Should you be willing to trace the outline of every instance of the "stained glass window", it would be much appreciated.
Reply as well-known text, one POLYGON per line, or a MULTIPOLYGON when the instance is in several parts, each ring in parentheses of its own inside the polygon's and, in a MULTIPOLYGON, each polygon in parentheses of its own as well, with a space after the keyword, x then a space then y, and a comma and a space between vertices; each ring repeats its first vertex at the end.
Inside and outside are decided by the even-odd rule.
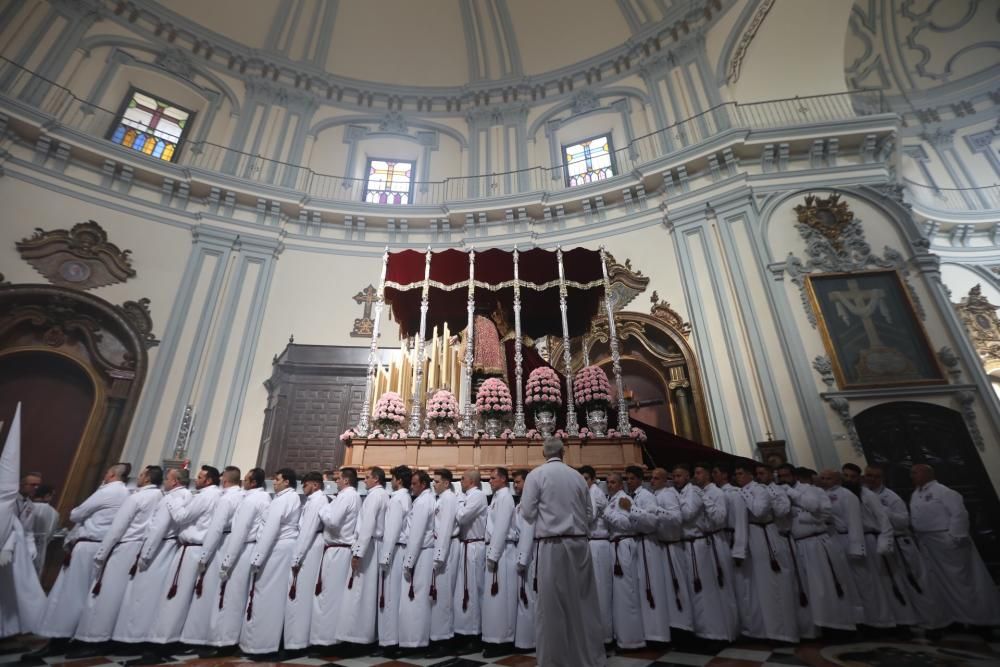
POLYGON ((367 163, 366 179, 363 200, 369 203, 396 205, 406 205, 412 202, 414 162, 393 160, 377 158, 370 158, 367 163))
POLYGON ((178 153, 178 148, 191 121, 193 114, 189 111, 134 88, 129 91, 126 102, 108 138, 115 143, 141 152, 152 157, 172 162, 178 153))
POLYGON ((615 175, 615 168, 613 150, 610 135, 604 135, 563 147, 564 161, 566 172, 567 185, 571 187, 609 178, 615 175))

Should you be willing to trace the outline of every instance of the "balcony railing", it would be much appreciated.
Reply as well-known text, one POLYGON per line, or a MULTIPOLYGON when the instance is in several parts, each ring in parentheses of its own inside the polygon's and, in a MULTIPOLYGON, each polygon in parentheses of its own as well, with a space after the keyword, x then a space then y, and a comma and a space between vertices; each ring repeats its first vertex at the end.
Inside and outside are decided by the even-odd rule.
POLYGON ((903 179, 913 203, 927 209, 951 212, 962 212, 995 211, 1000 209, 1000 184, 979 187, 963 188, 942 188, 918 183, 907 179, 903 179))
MULTIPOLYGON (((637 138, 614 153, 617 175, 630 174, 643 166, 705 143, 727 131, 755 131, 833 123, 888 112, 880 90, 799 97, 744 104, 732 102, 722 104, 672 125, 637 138)), ((219 173, 253 183, 305 193, 314 199, 347 202, 377 207, 381 204, 363 204, 365 184, 363 179, 320 173, 307 166, 275 160, 209 142, 185 141, 176 163, 187 168, 219 173)), ((116 119, 116 113, 82 100, 67 88, 42 77, 5 58, 0 58, 0 97, 16 105, 26 105, 63 126, 97 137, 104 137, 116 119)), ((565 177, 565 164, 552 167, 535 167, 509 172, 447 178, 439 181, 419 181, 414 184, 412 204, 431 206, 544 192, 552 193, 571 189, 565 177)), ((137 153, 139 159, 152 159, 137 153)))

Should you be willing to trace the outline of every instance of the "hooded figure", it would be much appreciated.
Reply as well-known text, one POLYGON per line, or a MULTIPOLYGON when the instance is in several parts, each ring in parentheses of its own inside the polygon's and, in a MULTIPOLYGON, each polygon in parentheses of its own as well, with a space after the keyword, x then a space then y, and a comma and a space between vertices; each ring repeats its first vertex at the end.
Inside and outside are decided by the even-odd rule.
POLYGON ((19 485, 20 471, 20 403, 16 410, 0 460, 0 638, 37 631, 45 608, 46 598, 33 564, 34 554, 34 543, 25 537, 20 521, 16 520, 14 507, 19 485))

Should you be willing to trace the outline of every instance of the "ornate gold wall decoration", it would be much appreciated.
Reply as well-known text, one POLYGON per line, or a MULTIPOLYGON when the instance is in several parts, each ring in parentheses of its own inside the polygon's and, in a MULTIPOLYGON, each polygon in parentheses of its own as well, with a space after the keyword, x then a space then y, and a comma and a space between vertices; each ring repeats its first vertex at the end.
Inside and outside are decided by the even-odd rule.
POLYGON ((959 304, 955 304, 955 308, 970 336, 987 374, 1000 369, 1000 319, 997 314, 998 306, 991 304, 987 298, 982 295, 981 285, 978 284, 972 288, 967 296, 962 298, 959 304))
POLYGON ((678 331, 686 338, 690 338, 691 329, 691 325, 684 320, 670 305, 667 301, 659 299, 658 293, 654 291, 650 298, 652 305, 650 312, 653 317, 659 319, 678 331))
POLYGON ((16 243, 16 247, 21 257, 50 282, 58 286, 86 290, 113 284, 122 283, 136 275, 130 260, 130 250, 122 250, 108 240, 107 234, 97 222, 90 220, 74 225, 69 231, 60 229, 48 231, 37 228, 34 235, 16 243))
POLYGON ((350 337, 367 338, 371 338, 374 325, 374 320, 372 317, 372 309, 373 305, 377 300, 377 289, 371 284, 370 284, 352 298, 358 305, 363 305, 363 314, 361 318, 355 319, 352 331, 350 333, 350 337))
POLYGON ((807 195, 804 205, 795 206, 799 224, 803 224, 816 231, 831 242, 836 247, 841 247, 843 233, 853 220, 854 216, 850 210, 846 201, 840 201, 840 194, 833 194, 827 199, 822 199, 814 195, 807 195))

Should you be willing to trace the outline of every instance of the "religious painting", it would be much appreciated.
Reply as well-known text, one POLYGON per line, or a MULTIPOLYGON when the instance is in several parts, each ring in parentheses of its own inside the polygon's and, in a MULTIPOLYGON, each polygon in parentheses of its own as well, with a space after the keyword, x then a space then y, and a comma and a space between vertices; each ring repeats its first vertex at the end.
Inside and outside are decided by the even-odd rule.
POLYGON ((808 276, 809 293, 838 384, 843 389, 942 383, 946 381, 921 324, 918 319, 912 301, 895 270, 879 270, 859 272, 817 274, 808 276))

